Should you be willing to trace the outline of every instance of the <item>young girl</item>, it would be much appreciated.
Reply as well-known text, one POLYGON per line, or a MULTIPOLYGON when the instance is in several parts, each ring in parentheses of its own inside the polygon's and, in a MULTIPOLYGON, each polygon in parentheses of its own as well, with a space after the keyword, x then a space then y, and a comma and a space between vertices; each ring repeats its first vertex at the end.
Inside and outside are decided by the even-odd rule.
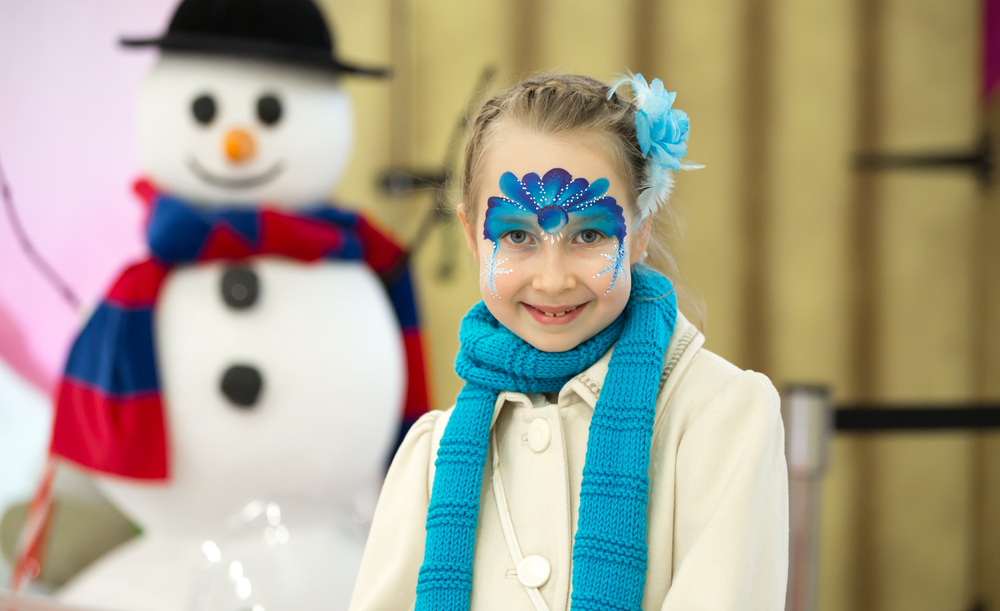
POLYGON ((453 409, 425 414, 408 433, 386 477, 351 604, 351 610, 597 610, 783 610, 788 544, 787 479, 778 396, 764 375, 741 370, 702 348, 704 338, 678 311, 670 280, 643 265, 653 215, 669 196, 672 170, 682 169, 689 124, 658 79, 649 86, 640 74, 621 80, 633 88, 634 102, 613 87, 583 76, 547 75, 525 81, 487 101, 474 121, 466 153, 459 214, 471 253, 480 261, 482 300, 462 320, 456 371, 466 382, 453 409))

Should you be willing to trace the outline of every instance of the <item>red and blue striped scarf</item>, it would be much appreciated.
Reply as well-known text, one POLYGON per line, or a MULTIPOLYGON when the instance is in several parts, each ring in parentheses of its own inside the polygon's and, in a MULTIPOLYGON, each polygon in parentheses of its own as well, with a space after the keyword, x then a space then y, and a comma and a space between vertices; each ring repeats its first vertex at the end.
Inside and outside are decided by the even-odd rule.
POLYGON ((166 479, 169 474, 168 447, 153 331, 154 307, 163 282, 173 266, 215 260, 241 260, 260 255, 278 255, 305 262, 326 259, 363 261, 381 277, 399 320, 407 357, 408 386, 399 439, 428 407, 421 339, 412 286, 404 252, 360 215, 323 205, 294 213, 270 208, 196 209, 177 198, 153 192, 147 183, 139 182, 135 189, 152 203, 146 231, 151 257, 127 268, 115 282, 74 343, 57 394, 51 453, 101 472, 142 479, 166 479))

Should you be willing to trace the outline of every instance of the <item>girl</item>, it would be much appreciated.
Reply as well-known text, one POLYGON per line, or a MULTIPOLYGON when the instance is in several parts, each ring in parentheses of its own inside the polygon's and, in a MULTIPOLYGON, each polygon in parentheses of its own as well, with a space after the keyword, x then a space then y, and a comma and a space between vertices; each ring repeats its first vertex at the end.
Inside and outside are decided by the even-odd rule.
POLYGON ((764 375, 741 370, 702 348, 704 338, 678 311, 671 281, 641 263, 651 240, 651 218, 668 197, 672 170, 682 169, 688 130, 686 114, 670 108, 675 95, 635 74, 612 87, 583 76, 547 75, 524 81, 488 101, 475 118, 466 152, 459 214, 471 252, 480 262, 482 300, 463 319, 456 370, 466 383, 452 410, 427 413, 410 429, 386 477, 351 604, 351 610, 591 610, 782 610, 787 570, 787 479, 778 395, 764 375), (616 89, 631 84, 635 102, 616 89))

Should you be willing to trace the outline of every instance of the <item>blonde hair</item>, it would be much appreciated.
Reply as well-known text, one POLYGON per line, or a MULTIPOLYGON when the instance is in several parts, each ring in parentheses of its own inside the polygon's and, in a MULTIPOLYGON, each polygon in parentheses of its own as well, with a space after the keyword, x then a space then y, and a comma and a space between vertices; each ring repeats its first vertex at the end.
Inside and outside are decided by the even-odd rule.
MULTIPOLYGON (((470 135, 466 147, 461 182, 461 193, 467 215, 476 218, 478 206, 479 179, 486 152, 501 125, 512 125, 546 134, 564 137, 597 136, 595 144, 608 155, 625 184, 631 208, 634 213, 647 163, 637 141, 635 124, 636 104, 619 88, 609 98, 607 84, 587 76, 564 74, 544 74, 527 79, 499 93, 485 102, 471 122, 470 135)), ((673 256, 666 246, 664 235, 677 233, 679 227, 674 209, 662 201, 662 207, 654 216, 645 264, 657 270, 677 282, 678 272, 673 256)))

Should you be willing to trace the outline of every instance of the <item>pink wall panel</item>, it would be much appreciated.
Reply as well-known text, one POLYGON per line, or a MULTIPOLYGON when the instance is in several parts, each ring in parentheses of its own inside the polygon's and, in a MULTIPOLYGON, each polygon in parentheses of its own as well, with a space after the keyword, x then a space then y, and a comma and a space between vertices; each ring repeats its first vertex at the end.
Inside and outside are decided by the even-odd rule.
MULTIPOLYGON (((165 29, 177 0, 33 0, 29 2, 0 1, 0 162, 9 181, 22 223, 37 249, 89 306, 96 302, 122 265, 142 254, 141 207, 131 192, 131 183, 138 175, 133 129, 133 108, 140 80, 155 58, 155 50, 125 50, 116 43, 121 34, 156 34, 165 29)), ((20 250, 7 215, 0 214, 0 357, 35 385, 50 389, 58 375, 70 343, 83 320, 42 277, 20 250)))
POLYGON ((989 99, 1000 82, 1000 0, 983 0, 983 62, 982 91, 984 100, 989 99))

